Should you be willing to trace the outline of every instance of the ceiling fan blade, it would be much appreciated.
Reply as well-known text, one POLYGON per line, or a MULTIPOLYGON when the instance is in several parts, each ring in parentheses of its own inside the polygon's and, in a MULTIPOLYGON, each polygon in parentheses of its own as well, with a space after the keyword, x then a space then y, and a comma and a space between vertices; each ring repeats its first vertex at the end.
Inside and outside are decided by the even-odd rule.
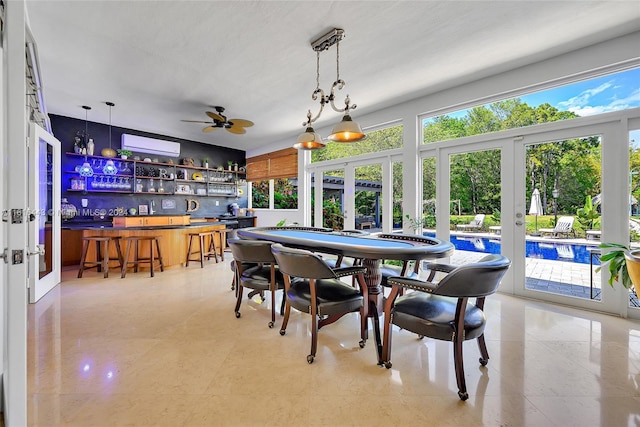
POLYGON ((204 130, 201 131, 208 133, 213 131, 219 128, 216 126, 209 126, 202 129, 204 130))
POLYGON ((246 132, 246 130, 242 127, 233 126, 225 129, 228 131, 234 134, 245 134, 246 132))
POLYGON ((248 120, 242 119, 231 119, 230 122, 232 122, 234 126, 246 127, 250 127, 254 125, 254 123, 248 120))
POLYGON ((188 120, 181 120, 182 122, 199 123, 203 123, 207 124, 212 122, 209 121, 204 121, 188 120))
POLYGON ((218 114, 208 111, 205 113, 211 118, 217 121, 224 122, 227 120, 218 114))

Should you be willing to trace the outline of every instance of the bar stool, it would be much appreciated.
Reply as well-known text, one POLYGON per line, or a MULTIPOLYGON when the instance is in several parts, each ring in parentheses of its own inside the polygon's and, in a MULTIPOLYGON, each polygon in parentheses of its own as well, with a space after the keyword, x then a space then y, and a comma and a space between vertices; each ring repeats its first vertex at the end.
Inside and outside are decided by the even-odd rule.
POLYGON ((120 243, 120 236, 88 236, 83 238, 83 249, 81 257, 79 273, 77 277, 82 278, 84 270, 93 268, 97 268, 98 273, 104 270, 104 278, 108 278, 109 266, 109 261, 114 260, 119 262, 118 268, 122 267, 123 263, 123 258, 120 243), (86 260, 88 249, 91 242, 95 242, 96 250, 96 261, 94 262, 86 260), (109 243, 113 241, 117 252, 117 258, 109 257, 109 243))
POLYGON ((188 267, 190 261, 199 261, 202 269, 204 266, 204 260, 205 256, 209 260, 213 256, 215 260, 218 264, 217 252, 217 248, 213 231, 206 231, 208 232, 189 233, 189 242, 188 246, 185 266, 188 267), (194 238, 198 238, 199 242, 199 249, 196 251, 192 251, 193 241, 194 238), (208 235, 210 239, 209 244, 205 247, 205 240, 208 235), (194 254, 199 254, 199 258, 195 259, 190 258, 194 254))
POLYGON ((226 228, 227 229, 220 229, 214 230, 215 234, 219 235, 220 243, 220 247, 219 252, 221 260, 222 261, 224 261, 224 252, 226 244, 226 233, 234 230, 230 229, 226 228))
POLYGON ((154 264, 159 261, 160 271, 163 272, 164 268, 159 243, 159 236, 132 236, 123 238, 126 242, 126 248, 122 267, 121 278, 125 278, 128 265, 133 263, 134 272, 138 272, 139 264, 149 263, 150 267, 150 276, 154 278, 154 264), (139 242, 144 241, 149 242, 149 257, 139 257, 139 242), (130 262, 129 258, 132 242, 134 245, 134 260, 130 262), (154 242, 157 255, 154 257, 154 242))

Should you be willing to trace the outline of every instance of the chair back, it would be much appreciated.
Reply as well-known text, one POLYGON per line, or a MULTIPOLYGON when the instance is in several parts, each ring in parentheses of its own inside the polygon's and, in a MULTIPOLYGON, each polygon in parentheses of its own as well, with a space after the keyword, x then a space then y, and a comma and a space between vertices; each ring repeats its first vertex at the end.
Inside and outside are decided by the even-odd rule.
POLYGON ((502 278, 508 269, 511 263, 509 259, 499 254, 491 254, 486 256, 477 262, 460 266, 452 271, 441 280, 433 293, 445 296, 462 298, 467 297, 484 297, 493 294, 497 289, 502 278))
POLYGON ((478 227, 482 227, 485 218, 485 214, 477 214, 474 219, 470 224, 478 227))
POLYGON ((573 229, 574 217, 570 216, 564 216, 559 218, 557 223, 555 227, 554 228, 554 232, 565 233, 569 232, 573 229))
POLYGON ((267 241, 252 240, 246 239, 228 239, 228 243, 235 261, 243 263, 274 263, 275 259, 271 251, 271 247, 272 243, 267 241))
POLYGON ((272 244, 271 250, 281 272, 289 276, 311 279, 315 279, 338 278, 333 270, 317 255, 307 250, 297 249, 286 247, 280 244, 272 244))

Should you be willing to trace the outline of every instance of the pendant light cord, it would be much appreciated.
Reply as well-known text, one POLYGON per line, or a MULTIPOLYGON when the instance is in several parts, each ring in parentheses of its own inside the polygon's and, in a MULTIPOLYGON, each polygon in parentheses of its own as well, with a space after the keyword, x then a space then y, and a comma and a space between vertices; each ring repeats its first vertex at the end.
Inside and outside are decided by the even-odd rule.
POLYGON ((109 107, 109 148, 112 149, 112 107, 116 105, 112 102, 106 102, 106 103, 109 107))

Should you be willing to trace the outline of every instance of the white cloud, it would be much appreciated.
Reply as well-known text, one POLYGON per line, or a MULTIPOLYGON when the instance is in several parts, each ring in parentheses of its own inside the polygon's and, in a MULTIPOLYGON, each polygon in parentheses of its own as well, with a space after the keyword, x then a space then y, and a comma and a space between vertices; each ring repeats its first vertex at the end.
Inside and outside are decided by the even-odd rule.
POLYGON ((604 84, 598 88, 586 91, 575 97, 570 99, 570 100, 558 103, 559 106, 563 105, 568 110, 580 116, 589 116, 612 111, 617 111, 636 107, 640 106, 640 89, 637 89, 624 98, 616 99, 618 98, 613 98, 608 104, 604 105, 593 106, 585 104, 572 104, 571 101, 580 97, 582 97, 585 92, 596 90, 604 86, 604 84))
POLYGON ((613 80, 604 83, 597 87, 596 88, 588 89, 573 97, 566 101, 562 101, 558 103, 558 107, 571 111, 575 108, 579 108, 587 105, 591 97, 600 93, 608 89, 613 86, 613 80))

